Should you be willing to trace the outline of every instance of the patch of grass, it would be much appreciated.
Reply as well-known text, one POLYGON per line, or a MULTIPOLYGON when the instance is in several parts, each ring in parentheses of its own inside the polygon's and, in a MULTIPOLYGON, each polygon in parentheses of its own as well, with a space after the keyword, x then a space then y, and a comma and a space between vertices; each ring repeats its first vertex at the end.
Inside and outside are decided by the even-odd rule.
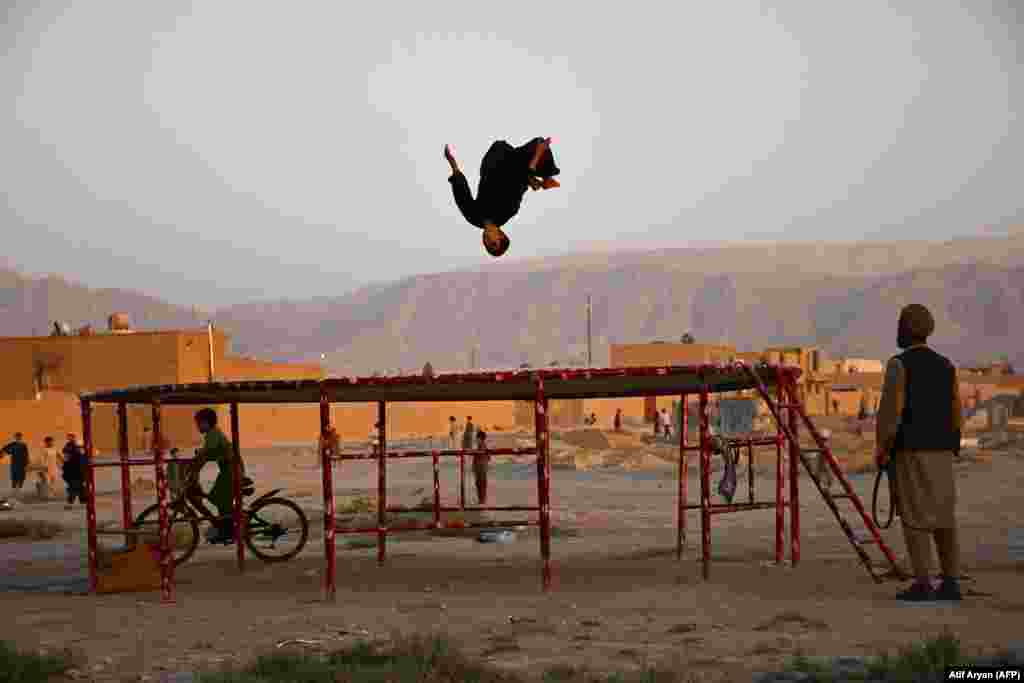
POLYGON ((461 683, 517 683, 521 678, 471 662, 450 647, 444 639, 400 639, 393 647, 385 649, 366 643, 360 643, 346 649, 325 656, 273 655, 261 657, 244 670, 203 673, 199 677, 201 683, 398 683, 410 682, 461 683))
POLYGON ((0 683, 45 683, 55 676, 62 674, 71 667, 62 657, 54 656, 46 656, 18 651, 13 643, 5 641, 0 641, 0 683))
MULTIPOLYGON (((973 660, 961 650, 959 639, 947 632, 918 644, 901 648, 897 655, 883 654, 867 662, 867 675, 844 675, 843 680, 865 680, 869 677, 881 677, 895 683, 911 683, 922 680, 933 680, 927 676, 935 676, 938 681, 947 667, 968 665, 973 660)), ((831 661, 826 659, 811 659, 798 655, 790 664, 790 669, 812 674, 811 680, 819 682, 828 682, 838 680, 834 677, 831 661)))
MULTIPOLYGON (((276 654, 260 657, 243 669, 205 672, 198 675, 199 683, 524 683, 538 679, 472 661, 453 648, 444 638, 397 637, 389 648, 363 642, 327 655, 276 654)), ((698 679, 677 671, 649 669, 628 674, 618 673, 599 675, 584 669, 561 665, 547 669, 539 678, 545 683, 687 683, 698 679)))
MULTIPOLYGON (((347 549, 375 549, 378 544, 377 535, 373 532, 350 539, 346 541, 344 547, 347 549)), ((387 545, 389 546, 395 543, 402 543, 409 539, 399 534, 389 534, 387 538, 387 545)))
POLYGON ((586 670, 567 666, 559 666, 546 670, 541 678, 543 683, 691 683, 702 679, 694 675, 675 670, 664 670, 649 668, 636 672, 627 673, 617 672, 602 675, 593 673, 586 670))
POLYGON ((336 514, 355 514, 375 512, 377 509, 377 504, 376 500, 365 496, 358 496, 337 506, 336 514))
POLYGON ((561 538, 578 537, 580 534, 579 530, 560 527, 556 526, 552 526, 550 530, 551 538, 561 538))
POLYGON ((433 512, 432 507, 428 510, 420 509, 411 509, 396 513, 388 513, 390 514, 407 521, 431 521, 433 518, 433 512))
POLYGON ((11 538, 28 538, 32 540, 48 540, 57 536, 64 530, 60 525, 52 522, 35 520, 0 519, 0 538, 6 539, 11 538))
POLYGON ((883 655, 869 665, 869 670, 873 673, 884 673, 887 680, 902 681, 918 681, 922 674, 942 675, 947 666, 967 665, 971 660, 961 650, 959 639, 947 632, 935 638, 927 640, 923 643, 904 648, 895 656, 883 655))

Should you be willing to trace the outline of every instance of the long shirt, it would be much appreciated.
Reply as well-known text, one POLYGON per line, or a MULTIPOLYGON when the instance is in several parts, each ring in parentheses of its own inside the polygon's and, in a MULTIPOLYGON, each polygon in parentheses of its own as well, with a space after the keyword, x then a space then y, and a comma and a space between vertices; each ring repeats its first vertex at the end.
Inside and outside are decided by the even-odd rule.
MULTIPOLYGON (((206 463, 212 461, 218 465, 218 477, 231 477, 233 473, 232 465, 234 457, 234 451, 231 442, 219 428, 215 427, 204 433, 203 445, 197 452, 191 464, 191 471, 193 476, 198 477, 199 472, 206 463)), ((240 463, 240 469, 244 473, 244 463, 240 463)))
MULTIPOLYGON (((519 212, 523 196, 529 186, 528 180, 531 174, 529 166, 541 138, 535 138, 521 147, 513 147, 503 140, 493 143, 481 162, 480 177, 476 199, 472 194, 466 177, 460 172, 453 173, 449 178, 456 204, 466 220, 475 227, 482 228, 489 223, 501 227, 519 212)), ((542 157, 533 174, 542 177, 552 177, 560 173, 549 148, 542 157)))
POLYGON ((11 459, 10 469, 14 472, 23 475, 27 469, 29 462, 29 451, 27 446, 24 442, 18 441, 12 441, 0 449, 0 455, 10 455, 11 459))

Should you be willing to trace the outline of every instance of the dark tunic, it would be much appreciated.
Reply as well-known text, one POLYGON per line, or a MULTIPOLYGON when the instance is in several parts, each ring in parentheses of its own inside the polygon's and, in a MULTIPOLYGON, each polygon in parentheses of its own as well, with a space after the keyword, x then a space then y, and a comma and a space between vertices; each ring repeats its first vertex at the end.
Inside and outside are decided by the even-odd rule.
POLYGON ((85 468, 86 460, 83 448, 72 442, 68 442, 63 449, 64 461, 62 472, 62 477, 68 484, 73 485, 79 484, 85 480, 85 468))
MULTIPOLYGON (((529 164, 542 138, 535 138, 523 146, 513 147, 503 140, 493 143, 481 162, 480 177, 476 199, 473 198, 467 179, 460 171, 449 178, 456 203, 460 211, 469 223, 481 229, 487 222, 501 227, 518 213, 523 196, 528 188, 529 164)), ((549 148, 541 158, 534 175, 541 177, 554 177, 560 173, 549 148)))
POLYGON ((10 472, 10 477, 13 482, 25 481, 29 458, 29 454, 28 447, 22 442, 15 441, 7 444, 0 452, 11 457, 10 472))
POLYGON ((954 413, 959 411, 959 397, 954 395, 958 382, 955 367, 948 359, 926 346, 913 346, 897 356, 903 368, 905 385, 904 404, 900 422, 892 448, 897 451, 914 450, 939 450, 958 451, 961 438, 959 423, 954 417, 954 413))

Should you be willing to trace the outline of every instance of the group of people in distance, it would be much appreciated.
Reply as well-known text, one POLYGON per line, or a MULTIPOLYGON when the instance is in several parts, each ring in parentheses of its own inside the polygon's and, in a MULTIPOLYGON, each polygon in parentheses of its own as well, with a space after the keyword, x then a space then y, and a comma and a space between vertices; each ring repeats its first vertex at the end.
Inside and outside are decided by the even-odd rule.
MULTIPOLYGON (((209 517, 219 519, 208 538, 212 542, 227 542, 233 537, 234 529, 232 521, 233 503, 233 472, 234 452, 232 444, 217 425, 217 413, 206 407, 195 414, 196 427, 203 438, 203 444, 195 453, 195 457, 186 469, 184 490, 190 502, 209 517), (199 483, 199 473, 207 462, 214 462, 218 468, 218 476, 209 492, 204 492, 199 483), (217 515, 213 515, 204 505, 207 500, 217 508, 217 515)), ((25 482, 31 472, 39 474, 36 489, 37 496, 43 499, 49 498, 59 470, 65 483, 67 508, 71 509, 75 502, 86 504, 86 481, 88 460, 82 440, 75 433, 69 433, 63 449, 58 451, 51 436, 45 437, 38 457, 33 458, 22 432, 13 434, 13 439, 0 449, 0 460, 10 457, 10 475, 13 497, 22 496, 25 482)), ((244 475, 244 462, 239 462, 244 475)))
POLYGON ((56 449, 54 437, 48 436, 44 438, 42 448, 33 453, 25 441, 23 433, 17 431, 10 442, 0 448, 0 460, 10 458, 10 477, 13 497, 23 497, 24 486, 29 474, 37 474, 35 490, 36 497, 43 500, 51 498, 56 487, 58 476, 65 482, 68 509, 77 501, 85 503, 86 456, 82 443, 75 433, 68 433, 66 442, 62 450, 56 449))

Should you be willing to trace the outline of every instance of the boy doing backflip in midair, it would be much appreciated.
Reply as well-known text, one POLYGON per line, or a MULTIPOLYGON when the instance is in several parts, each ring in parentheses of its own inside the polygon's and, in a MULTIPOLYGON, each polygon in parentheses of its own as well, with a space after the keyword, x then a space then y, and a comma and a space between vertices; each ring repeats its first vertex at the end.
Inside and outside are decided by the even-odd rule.
POLYGON ((445 146, 444 155, 451 168, 452 173, 449 179, 457 206, 468 222, 483 230, 483 243, 488 253, 497 258, 507 251, 511 240, 501 229, 519 210, 523 196, 528 187, 534 190, 558 188, 560 184, 553 178, 561 172, 556 165, 550 147, 551 139, 537 137, 519 147, 513 147, 503 140, 494 142, 485 155, 481 163, 479 184, 476 199, 472 196, 468 182, 459 167, 449 147, 445 146))

